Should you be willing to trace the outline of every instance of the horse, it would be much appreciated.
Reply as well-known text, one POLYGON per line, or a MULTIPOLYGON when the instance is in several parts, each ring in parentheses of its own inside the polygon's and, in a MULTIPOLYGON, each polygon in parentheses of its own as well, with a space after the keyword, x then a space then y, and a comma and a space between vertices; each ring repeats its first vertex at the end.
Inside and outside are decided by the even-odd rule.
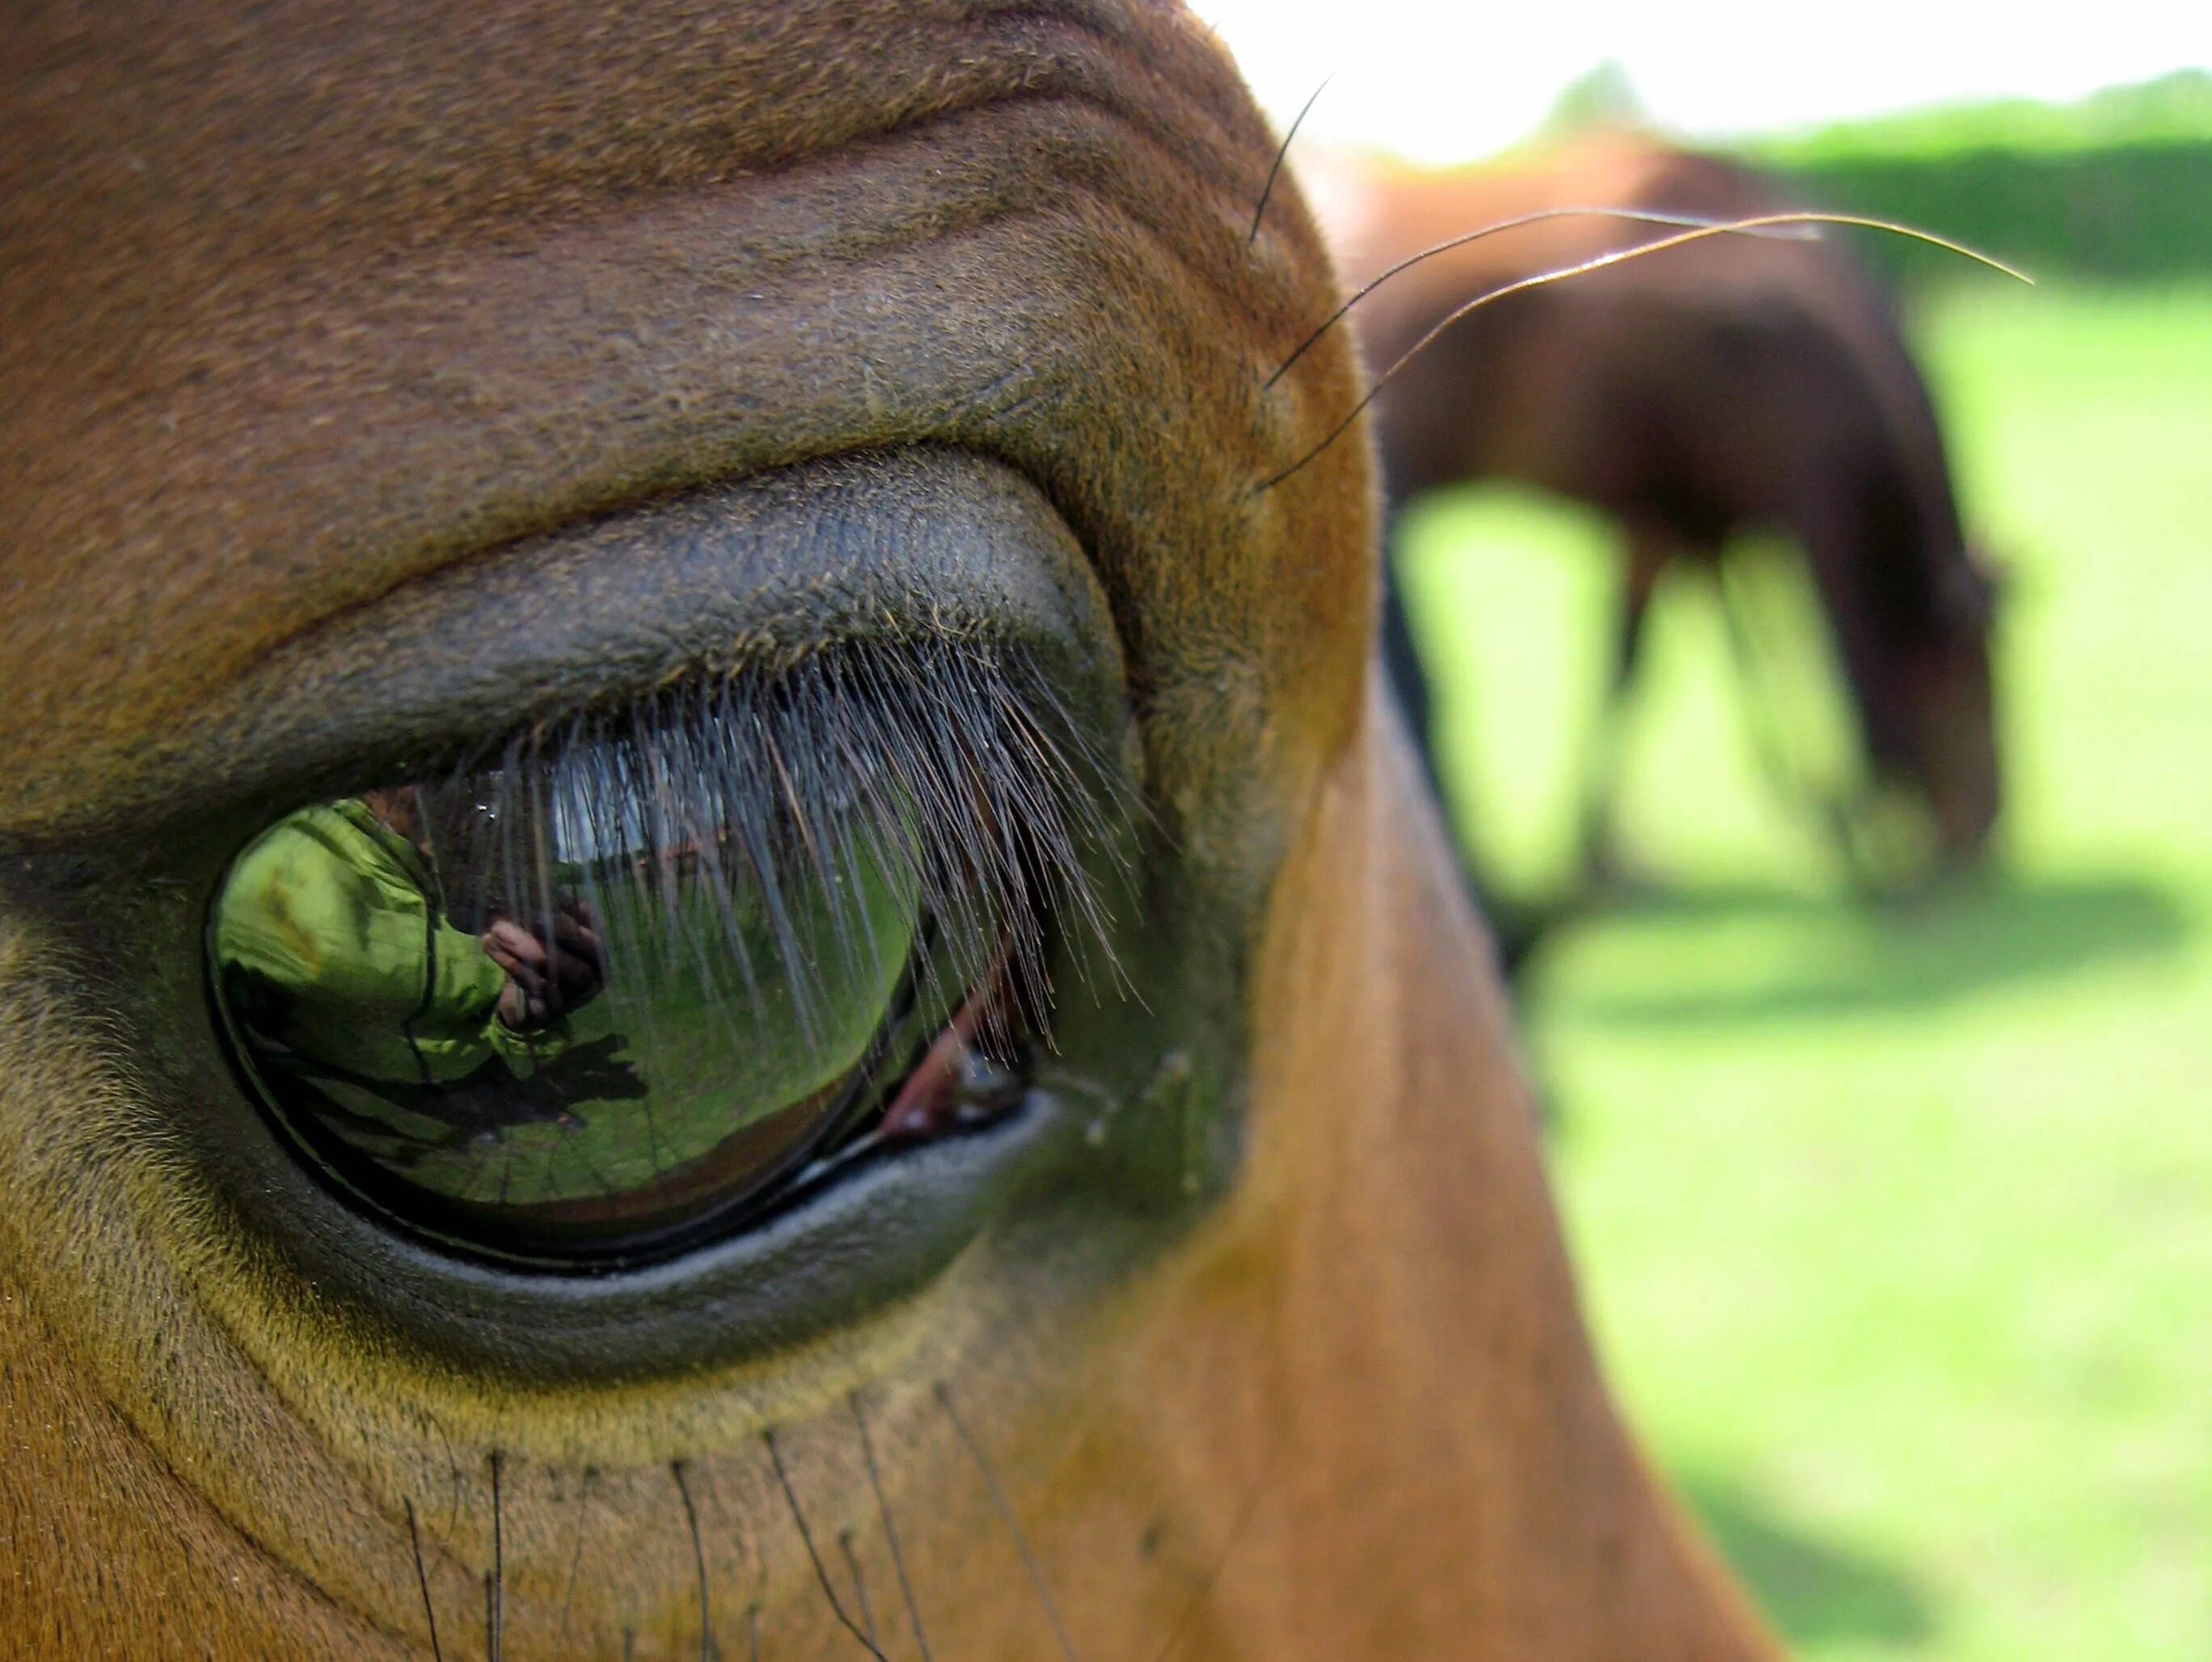
POLYGON ((1491 959, 1371 663, 1379 546, 1365 436, 1323 442, 1362 390, 1345 331, 1267 378, 1338 300, 1322 236, 1224 48, 1179 7, 1135 0, 1000 4, 427 3, 33 5, 0 71, 0 379, 8 409, 0 751, 0 1620, 15 1656, 450 1657, 1768 1658, 1771 1640, 1637 1451, 1592 1358, 1491 959), (619 1154, 588 1194, 524 1146, 619 1154), (639 1013, 707 1046, 693 1064, 637 1038, 639 1013), (641 1139, 744 1128, 683 1163, 641 1139))
MULTIPOLYGON (((1338 163, 1332 175, 1335 240, 1348 282, 1362 287, 1428 249, 1492 224, 1504 231, 1441 249, 1362 294, 1353 313, 1376 377, 1443 325, 1382 390, 1375 405, 1386 494, 1393 516, 1420 492, 1466 481, 1511 480, 1596 509, 1622 529, 1624 580, 1607 695, 1582 793, 1580 847, 1584 882, 1601 884, 1614 868, 1610 834, 1623 708, 1633 685, 1653 591, 1666 573, 1700 571, 1729 593, 1746 535, 1778 532, 1802 550, 1849 687, 1871 799, 1892 808, 1887 825, 1810 783, 1764 709, 1756 676, 1759 627, 1740 605, 1727 609, 1770 779, 1864 880, 1896 881, 1895 855, 1938 870, 1975 865, 1988 852, 2002 795, 1990 648, 1996 606, 1993 567, 1965 536, 1936 409, 1885 294, 1839 242, 1799 225, 1700 237, 1695 226, 1789 215, 1802 205, 1755 170, 1632 133, 1602 130, 1492 166, 1436 172, 1338 163), (1899 807, 1923 824, 1923 852, 1900 846, 1883 870, 1871 838, 1899 831, 1899 807), (1595 260, 1571 282, 1531 284, 1444 322, 1477 296, 1595 260), (1641 243, 1652 252, 1607 264, 1641 243)), ((1394 583, 1386 601, 1386 660, 1435 779, 1429 678, 1394 583)))

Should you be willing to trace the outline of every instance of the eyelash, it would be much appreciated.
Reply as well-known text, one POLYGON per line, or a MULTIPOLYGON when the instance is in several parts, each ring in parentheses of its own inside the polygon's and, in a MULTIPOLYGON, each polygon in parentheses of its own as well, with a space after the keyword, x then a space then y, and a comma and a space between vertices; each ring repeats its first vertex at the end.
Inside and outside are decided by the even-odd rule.
MULTIPOLYGON (((655 874, 704 870, 706 893, 725 898, 749 883, 774 921, 780 965, 803 1021, 818 993, 815 965, 783 913, 781 892, 800 861, 836 893, 859 895, 864 864, 911 884, 946 950, 930 955, 924 974, 939 975, 946 960, 979 970, 1003 953, 1008 1006, 1047 1036, 1053 996, 1048 960, 1056 926, 1083 974, 1119 979, 1109 942, 1111 891, 1130 881, 1121 852, 1131 807, 1125 788, 1036 664, 1020 650, 983 642, 870 643, 823 648, 788 664, 689 678, 623 707, 533 727, 457 772, 448 786, 504 845, 480 850, 477 901, 522 918, 544 907, 555 865, 583 856, 604 875, 584 886, 584 900, 605 900, 605 854, 618 850, 633 889, 673 893, 655 874)), ((832 920, 831 937, 846 951, 872 926, 857 905, 832 920)), ((978 1038, 996 1055, 1012 1044, 1000 1005, 978 1038)), ((965 988, 925 985, 919 992, 957 1001, 965 988)), ((759 987, 729 990, 757 1000, 759 987)))

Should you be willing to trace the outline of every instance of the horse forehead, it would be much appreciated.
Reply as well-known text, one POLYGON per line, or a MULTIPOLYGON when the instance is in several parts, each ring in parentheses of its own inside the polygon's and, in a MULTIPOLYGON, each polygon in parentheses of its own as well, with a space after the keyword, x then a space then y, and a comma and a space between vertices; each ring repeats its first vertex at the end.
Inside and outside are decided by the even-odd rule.
MULTIPOLYGON (((22 736, 94 731, 124 748, 162 724, 175 691, 222 679, 326 617, 468 552, 647 495, 844 448, 944 441, 990 449, 1048 482, 1097 552, 1133 525, 1121 554, 1159 568, 1127 585, 1134 609, 1175 612, 1222 574, 1186 530, 1287 462, 1343 390, 1324 374, 1269 403, 1253 397, 1272 352, 1329 300, 1326 259, 1295 207, 1250 254, 1243 234, 1273 144, 1224 55, 1179 9, 1146 4, 731 6, 672 0, 622 11, 549 0, 528 8, 289 5, 235 16, 187 5, 40 11, 0 79, 0 235, 30 281, 0 292, 0 373, 32 444, 0 482, 16 610, 0 629, 32 692, 0 719, 0 755, 24 777, 22 736), (1167 386, 1179 406, 1101 463, 1101 435, 1167 386)), ((1359 561, 1322 558, 1315 583, 1340 591, 1359 561)), ((1346 500, 1362 482, 1341 465, 1315 470, 1346 500)), ((1278 610, 1322 616, 1312 597, 1284 592, 1278 610)))
POLYGON ((297 0, 252 9, 126 0, 112 7, 38 6, 25 21, 6 70, 14 120, 62 151, 9 158, 12 168, 65 173, 97 190, 104 171, 160 169, 191 189, 143 193, 198 214, 213 205, 295 221, 402 214, 426 236, 490 210, 542 216, 589 204, 611 188, 662 191, 732 176, 999 97, 1105 84, 1116 52, 1162 45, 1158 7, 1135 16, 1115 0, 951 5, 867 0, 832 7, 796 0, 650 0, 617 10, 557 0, 493 8, 403 0, 297 0))
MULTIPOLYGON (((142 391, 192 344, 198 379, 289 347, 295 370, 340 361, 366 297, 402 307, 442 288, 449 312, 521 275, 530 256, 557 240, 590 267, 598 234, 626 221, 640 235, 604 237, 607 264, 684 264, 684 209, 715 214, 724 277, 758 276, 885 246, 924 244, 987 219, 1069 201, 1146 143, 1208 195, 1245 192, 1243 155, 1264 140, 1231 69, 1172 7, 1093 3, 937 5, 653 0, 616 14, 572 0, 494 9, 439 1, 354 8, 308 0, 238 14, 187 0, 184 3, 41 10, 0 75, 0 227, 31 284, 10 284, 9 379, 38 371, 81 403, 142 391), (99 350, 95 331, 133 355, 120 365, 99 350), (88 390, 77 364, 98 365, 105 384, 88 390), (293 324, 321 334, 313 343, 282 338, 293 324)), ((605 285, 589 295, 612 331, 652 309, 605 285)), ((1187 241, 1199 215, 1152 227, 1187 241)), ((475 343, 495 359, 504 343, 494 334, 475 343)))

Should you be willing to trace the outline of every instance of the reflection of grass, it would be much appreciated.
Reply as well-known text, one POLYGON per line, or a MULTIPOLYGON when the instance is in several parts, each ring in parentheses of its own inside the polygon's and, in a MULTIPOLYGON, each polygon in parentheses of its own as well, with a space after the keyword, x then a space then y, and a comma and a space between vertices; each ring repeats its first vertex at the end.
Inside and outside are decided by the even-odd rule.
POLYGON ((666 889, 628 887, 618 879, 591 893, 611 961, 608 986, 567 1020, 572 1044, 515 1091, 537 1111, 514 1116, 493 1140, 471 1139, 425 1156, 410 1168, 411 1180, 435 1192, 471 1200, 575 1200, 638 1189, 710 1154, 738 1131, 784 1113, 835 1083, 863 1059, 913 959, 918 904, 911 876, 854 863, 875 880, 832 888, 787 871, 780 900, 789 925, 788 958, 767 904, 752 884, 702 876, 666 889))
MULTIPOLYGON (((2020 570, 2003 647, 2012 798, 2006 872, 1984 889, 1868 913, 1838 898, 1815 852, 1757 791, 1707 610, 1680 598, 1661 620, 1625 810, 1626 841, 1673 891, 1576 928, 1540 958, 1529 989, 1531 1042, 1561 1123, 1555 1155, 1599 1331, 1629 1407, 1804 1654, 1817 1657, 2194 1659, 2212 1654, 2212 295, 2128 299, 1974 290, 1955 296, 1925 331, 1976 521, 2020 570)), ((1577 694, 1491 674, 1507 652, 1524 678, 1567 649, 1592 663, 1587 616, 1604 591, 1587 529, 1463 501, 1417 526, 1415 597, 1460 604, 1451 640, 1482 707, 1460 715, 1457 771, 1480 782, 1486 845, 1543 874, 1543 804, 1577 694), (1529 525, 1580 567, 1559 573, 1494 543, 1529 525)))

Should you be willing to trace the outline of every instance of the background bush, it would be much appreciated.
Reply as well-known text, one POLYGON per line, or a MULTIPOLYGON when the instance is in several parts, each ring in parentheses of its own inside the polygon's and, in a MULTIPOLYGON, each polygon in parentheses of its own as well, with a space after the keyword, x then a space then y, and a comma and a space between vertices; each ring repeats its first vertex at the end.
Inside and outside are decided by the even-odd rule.
MULTIPOLYGON (((1966 242, 2043 276, 2154 282, 2212 276, 2212 74, 2197 70, 2063 106, 2012 101, 1837 126, 1804 138, 1762 144, 1744 151, 1745 159, 1781 174, 1816 205, 1895 220, 1966 242)), ((1910 284, 1958 271, 1956 257, 1897 239, 1868 235, 1864 252, 1874 264, 1910 284)))

